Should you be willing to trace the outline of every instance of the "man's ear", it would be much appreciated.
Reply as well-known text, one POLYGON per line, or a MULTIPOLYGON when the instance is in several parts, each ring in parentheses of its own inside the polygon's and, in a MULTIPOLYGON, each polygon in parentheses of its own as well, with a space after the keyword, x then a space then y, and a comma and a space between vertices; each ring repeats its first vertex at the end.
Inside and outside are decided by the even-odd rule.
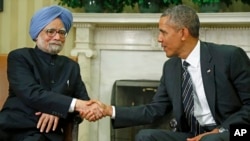
POLYGON ((185 27, 181 29, 182 34, 182 38, 180 39, 185 40, 189 37, 187 36, 190 36, 189 30, 185 27))

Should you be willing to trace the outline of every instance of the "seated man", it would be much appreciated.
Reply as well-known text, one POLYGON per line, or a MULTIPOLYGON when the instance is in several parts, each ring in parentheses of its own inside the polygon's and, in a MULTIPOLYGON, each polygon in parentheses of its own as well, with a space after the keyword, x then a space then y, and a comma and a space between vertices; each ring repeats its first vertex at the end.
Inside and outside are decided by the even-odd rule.
POLYGON ((80 74, 80 69, 78 63, 64 56, 57 54, 62 50, 68 33, 71 27, 73 18, 71 12, 64 8, 57 6, 49 6, 42 9, 35 13, 31 20, 29 33, 32 39, 37 45, 33 48, 22 48, 11 51, 8 56, 8 65, 7 72, 9 83, 9 95, 0 113, 0 126, 1 138, 4 138, 9 141, 62 141, 66 131, 67 133, 67 140, 71 139, 71 126, 74 116, 79 112, 87 112, 94 113, 97 118, 102 116, 101 110, 95 103, 88 107, 85 103, 90 99, 80 74), (8 135, 10 138, 6 139, 8 135))
MULTIPOLYGON (((112 124, 114 128, 120 128, 151 123, 172 112, 175 119, 175 124, 176 132, 158 129, 145 129, 140 131, 135 138, 136 141, 229 141, 229 130, 231 124, 250 124, 250 61, 245 51, 239 47, 231 45, 224 45, 201 41, 199 38, 200 23, 199 18, 195 10, 185 5, 180 5, 169 8, 164 11, 159 20, 159 30, 158 41, 161 45, 166 55, 169 59, 165 62, 162 75, 158 89, 151 102, 144 105, 127 107, 103 105, 105 109, 104 115, 112 117, 112 124)), ((84 117, 89 120, 92 120, 92 115, 90 114, 84 117)))

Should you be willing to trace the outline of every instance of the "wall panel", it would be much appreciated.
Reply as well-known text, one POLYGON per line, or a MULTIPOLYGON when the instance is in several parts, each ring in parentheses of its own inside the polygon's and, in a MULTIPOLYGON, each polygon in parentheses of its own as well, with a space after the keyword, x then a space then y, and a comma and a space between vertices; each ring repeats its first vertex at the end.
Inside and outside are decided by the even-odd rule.
MULTIPOLYGON (((17 48, 26 47, 34 47, 34 43, 31 39, 29 35, 29 28, 30 20, 35 11, 45 6, 53 5, 58 3, 58 0, 4 0, 4 8, 3 12, 0 12, 0 53, 7 53, 12 50, 17 48)), ((73 31, 74 29, 72 28, 66 41, 65 46, 61 54, 68 55, 69 57, 71 49, 74 47, 74 36, 73 31)), ((69 9, 73 12, 77 12, 71 9, 69 9)))

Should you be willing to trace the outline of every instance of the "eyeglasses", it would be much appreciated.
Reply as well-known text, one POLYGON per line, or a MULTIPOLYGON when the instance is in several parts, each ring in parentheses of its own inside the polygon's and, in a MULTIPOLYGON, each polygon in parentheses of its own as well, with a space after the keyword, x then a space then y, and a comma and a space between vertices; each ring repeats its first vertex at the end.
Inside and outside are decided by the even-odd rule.
POLYGON ((67 36, 67 32, 64 30, 48 29, 46 30, 45 31, 49 37, 53 37, 58 33, 60 37, 61 38, 65 38, 67 36))

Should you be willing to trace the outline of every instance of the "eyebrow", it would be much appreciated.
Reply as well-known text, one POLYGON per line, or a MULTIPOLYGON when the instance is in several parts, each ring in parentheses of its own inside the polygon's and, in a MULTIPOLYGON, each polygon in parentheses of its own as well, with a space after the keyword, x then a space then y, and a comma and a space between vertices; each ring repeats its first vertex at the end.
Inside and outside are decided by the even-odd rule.
POLYGON ((66 29, 64 28, 56 29, 58 28, 48 28, 50 27, 46 28, 46 27, 43 29, 50 29, 61 30, 65 30, 66 32, 66 29))

